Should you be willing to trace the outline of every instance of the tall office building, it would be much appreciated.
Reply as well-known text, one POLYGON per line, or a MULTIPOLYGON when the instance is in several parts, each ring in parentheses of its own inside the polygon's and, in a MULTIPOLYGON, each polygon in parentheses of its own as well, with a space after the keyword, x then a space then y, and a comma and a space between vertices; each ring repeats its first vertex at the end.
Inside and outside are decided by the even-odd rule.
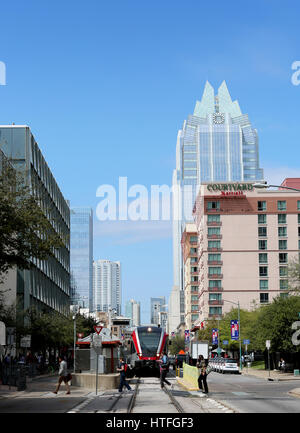
MULTIPOLYGON (((0 148, 12 165, 24 178, 26 184, 31 187, 33 196, 39 199, 41 206, 55 231, 63 236, 63 239, 68 239, 70 234, 70 209, 55 180, 29 127, 25 125, 6 125, 0 127, 0 148)), ((31 267, 28 271, 15 268, 10 270, 3 285, 10 289, 10 297, 15 300, 19 309, 24 310, 34 306, 38 310, 49 311, 54 310, 66 315, 69 311, 70 301, 70 249, 69 240, 65 240, 62 248, 54 251, 54 256, 46 260, 31 259, 31 267)))
POLYGON ((98 260, 93 262, 93 290, 94 310, 99 311, 108 312, 110 308, 116 310, 117 315, 121 315, 121 266, 119 261, 116 262, 107 260, 98 260))
POLYGON ((166 304, 165 297, 161 297, 153 298, 151 296, 150 301, 151 315, 150 319, 150 323, 152 324, 156 324, 156 325, 160 324, 160 317, 159 313, 161 312, 165 312, 166 311, 165 306, 166 308, 166 304))
POLYGON ((140 326, 140 302, 138 302, 133 299, 130 300, 125 303, 125 316, 131 319, 130 325, 133 326, 140 326))
POLYGON ((175 330, 179 323, 184 320, 184 297, 181 293, 184 289, 182 256, 180 243, 185 224, 193 221, 192 213, 197 192, 202 182, 221 181, 225 182, 244 181, 263 181, 263 171, 259 166, 258 132, 253 128, 247 115, 241 112, 238 101, 232 100, 224 80, 216 95, 210 83, 206 82, 204 91, 201 101, 196 102, 194 113, 185 120, 182 129, 178 131, 176 150, 176 167, 173 173, 173 190, 176 191, 173 202, 173 287, 169 302, 169 332, 175 330))
POLYGON ((82 308, 89 309, 91 313, 93 309, 93 214, 91 208, 81 207, 71 207, 71 223, 70 246, 71 289, 71 303, 74 305, 78 305, 82 308))

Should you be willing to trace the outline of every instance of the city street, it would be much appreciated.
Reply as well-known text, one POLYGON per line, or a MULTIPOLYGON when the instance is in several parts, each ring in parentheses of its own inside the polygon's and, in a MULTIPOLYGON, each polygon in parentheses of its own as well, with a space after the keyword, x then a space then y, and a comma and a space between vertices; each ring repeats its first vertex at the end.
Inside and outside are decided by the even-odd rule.
POLYGON ((223 375, 213 372, 208 375, 208 383, 210 394, 209 396, 223 403, 238 412, 249 413, 300 413, 300 399, 296 397, 289 395, 288 391, 300 387, 300 380, 292 380, 279 382, 269 381, 252 376, 248 376, 228 374, 223 375))
MULTIPOLYGON (((300 380, 291 380, 279 382, 271 382, 256 377, 229 374, 223 375, 213 372, 208 377, 209 394, 206 398, 196 391, 188 392, 176 384, 175 376, 171 372, 169 379, 175 386, 171 392, 184 409, 184 413, 226 413, 227 408, 228 412, 251 413, 300 413, 300 399, 287 393, 300 386, 300 380), (217 405, 221 403, 222 407, 217 405)), ((98 397, 94 396, 96 391, 72 386, 70 395, 66 395, 64 385, 59 391, 58 396, 52 393, 56 383, 57 377, 38 378, 29 383, 26 390, 19 392, 0 389, 0 413, 61 413, 74 412, 78 413, 97 412, 104 412, 109 413, 111 403, 118 394, 117 390, 105 391, 98 392, 98 397)), ((158 393, 160 386, 157 378, 142 379, 142 390, 146 387, 146 394, 148 401, 154 403, 147 406, 143 406, 136 411, 150 413, 163 413, 163 405, 159 404, 159 398, 166 402, 165 393, 158 393)), ((125 393, 118 405, 114 408, 114 412, 126 412, 129 396, 125 393)), ((141 397, 137 397, 137 405, 139 402, 141 397)), ((137 385, 133 384, 133 388, 137 385)))

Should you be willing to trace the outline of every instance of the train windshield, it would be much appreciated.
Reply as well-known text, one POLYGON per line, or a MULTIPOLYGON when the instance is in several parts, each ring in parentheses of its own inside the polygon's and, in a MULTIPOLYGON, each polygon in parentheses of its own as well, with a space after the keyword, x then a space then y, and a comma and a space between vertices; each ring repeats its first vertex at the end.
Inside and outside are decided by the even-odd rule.
POLYGON ((152 327, 151 328, 144 327, 146 328, 139 329, 138 334, 142 352, 143 356, 156 356, 161 336, 161 329, 152 327))

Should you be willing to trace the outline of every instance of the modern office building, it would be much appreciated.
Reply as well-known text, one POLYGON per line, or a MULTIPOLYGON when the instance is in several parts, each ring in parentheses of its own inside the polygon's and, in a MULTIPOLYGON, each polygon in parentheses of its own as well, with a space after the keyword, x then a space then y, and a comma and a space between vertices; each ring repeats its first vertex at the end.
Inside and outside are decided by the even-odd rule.
POLYGON ((98 260, 93 262, 93 290, 94 310, 96 311, 109 312, 109 308, 115 310, 117 315, 121 315, 121 266, 120 261, 98 260))
POLYGON ((15 268, 10 270, 2 287, 10 289, 11 298, 16 301, 18 309, 25 310, 34 306, 39 310, 48 311, 54 310, 63 314, 68 314, 70 303, 70 247, 69 243, 70 227, 70 209, 55 180, 29 127, 25 125, 2 125, 0 129, 0 149, 9 160, 13 167, 24 177, 24 181, 32 188, 32 194, 39 199, 40 204, 56 233, 60 234, 64 240, 64 246, 58 250, 53 251, 55 256, 43 261, 32 258, 32 266, 30 270, 23 270, 15 268))
POLYGON ((214 88, 207 81, 201 101, 197 101, 193 113, 184 121, 183 128, 178 132, 176 150, 176 167, 173 173, 173 262, 174 278, 171 296, 172 304, 177 302, 179 306, 173 307, 179 313, 177 318, 174 311, 169 310, 170 317, 169 332, 173 331, 184 316, 184 304, 181 292, 183 289, 183 265, 180 245, 185 223, 193 221, 192 212, 199 186, 204 182, 213 182, 259 181, 263 180, 263 171, 259 166, 258 132, 252 126, 247 114, 243 114, 237 101, 232 100, 224 80, 215 96, 214 88))
MULTIPOLYGON (((197 229, 198 245, 199 316, 198 327, 209 318, 218 317, 236 307, 239 302, 240 308, 250 310, 255 307, 269 303, 277 296, 286 296, 288 287, 288 263, 294 259, 298 259, 300 247, 300 192, 284 189, 271 190, 254 188, 252 182, 228 183, 204 183, 200 188, 194 211, 195 222, 197 229)), ((291 182, 287 179, 281 185, 289 186, 291 182)), ((300 188, 300 178, 295 184, 295 178, 292 183, 300 188)))
POLYGON ((182 237, 182 250, 184 271, 183 275, 184 279, 185 307, 185 329, 190 330, 194 329, 194 324, 198 322, 199 317, 198 294, 198 287, 199 283, 198 278, 198 256, 197 252, 198 242, 197 229, 195 223, 186 223, 186 225, 182 237))
POLYGON ((152 324, 156 324, 156 325, 160 324, 159 317, 159 313, 161 312, 165 312, 166 310, 166 302, 165 297, 161 297, 153 298, 151 296, 150 301, 150 306, 151 310, 150 315, 150 323, 152 324))
POLYGON ((140 326, 140 302, 138 302, 133 299, 130 300, 125 303, 125 316, 130 318, 130 326, 140 326))
POLYGON ((93 213, 91 208, 83 207, 71 207, 71 222, 70 245, 70 257, 71 279, 71 303, 85 309, 88 308, 92 313, 93 309, 93 213))

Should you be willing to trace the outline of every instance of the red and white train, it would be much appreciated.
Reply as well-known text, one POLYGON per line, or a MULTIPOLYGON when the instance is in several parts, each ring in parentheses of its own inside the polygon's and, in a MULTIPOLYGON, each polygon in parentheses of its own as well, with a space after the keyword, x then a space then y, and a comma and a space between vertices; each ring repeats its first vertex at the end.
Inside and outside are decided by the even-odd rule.
POLYGON ((157 326, 138 326, 133 332, 131 338, 130 354, 127 355, 127 363, 130 364, 131 371, 131 375, 140 376, 145 374, 153 376, 159 376, 159 365, 157 361, 159 360, 163 351, 167 347, 168 335, 164 329, 157 326))

